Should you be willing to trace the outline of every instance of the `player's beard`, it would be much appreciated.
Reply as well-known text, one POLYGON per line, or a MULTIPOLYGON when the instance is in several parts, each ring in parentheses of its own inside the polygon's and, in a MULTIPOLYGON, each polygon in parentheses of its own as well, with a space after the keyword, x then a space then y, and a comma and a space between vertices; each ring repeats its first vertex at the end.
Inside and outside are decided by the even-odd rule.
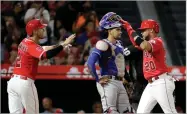
POLYGON ((144 38, 147 42, 148 41, 150 40, 150 37, 148 36, 144 38))
POLYGON ((42 35, 40 34, 39 34, 36 36, 40 39, 43 39, 44 37, 43 33, 42 35))

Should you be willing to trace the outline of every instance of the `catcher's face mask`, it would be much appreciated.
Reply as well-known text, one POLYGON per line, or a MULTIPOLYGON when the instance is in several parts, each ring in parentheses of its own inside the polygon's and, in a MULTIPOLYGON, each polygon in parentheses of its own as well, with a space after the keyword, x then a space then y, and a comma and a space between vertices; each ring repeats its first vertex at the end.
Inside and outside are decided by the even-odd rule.
POLYGON ((118 15, 115 14, 117 13, 112 12, 108 12, 110 13, 105 14, 102 18, 99 23, 100 27, 102 30, 115 28, 120 27, 121 27, 121 23, 118 21, 122 18, 118 15))
POLYGON ((122 18, 118 15, 114 14, 108 18, 108 21, 115 22, 120 20, 122 18))

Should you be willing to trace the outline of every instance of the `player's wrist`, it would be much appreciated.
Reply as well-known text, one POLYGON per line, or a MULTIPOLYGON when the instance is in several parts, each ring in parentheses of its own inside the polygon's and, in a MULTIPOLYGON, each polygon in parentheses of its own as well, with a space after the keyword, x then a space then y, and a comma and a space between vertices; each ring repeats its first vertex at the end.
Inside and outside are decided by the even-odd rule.
POLYGON ((59 44, 63 47, 65 46, 65 43, 63 43, 59 44))
POLYGON ((141 38, 136 32, 132 32, 132 34, 131 34, 135 42, 139 47, 140 45, 140 44, 145 40, 141 38))
POLYGON ((120 20, 121 23, 125 29, 132 29, 132 25, 131 27, 130 23, 126 22, 128 21, 120 20))
POLYGON ((60 42, 59 45, 63 47, 65 47, 67 44, 64 42, 60 42))

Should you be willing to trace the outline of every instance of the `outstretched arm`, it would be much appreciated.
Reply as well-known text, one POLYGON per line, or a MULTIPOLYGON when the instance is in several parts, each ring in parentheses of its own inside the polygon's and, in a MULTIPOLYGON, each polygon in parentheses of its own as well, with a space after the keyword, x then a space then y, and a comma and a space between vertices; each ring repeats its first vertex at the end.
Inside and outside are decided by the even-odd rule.
POLYGON ((142 50, 146 50, 150 52, 151 52, 152 48, 150 43, 142 38, 143 37, 140 37, 128 22, 121 19, 120 21, 123 25, 123 28, 126 29, 130 39, 133 44, 134 45, 138 45, 142 50))
POLYGON ((68 37, 65 41, 59 44, 52 46, 50 46, 42 47, 45 52, 42 54, 41 59, 49 59, 55 56, 60 52, 61 52, 62 49, 65 48, 70 45, 70 42, 71 44, 76 36, 77 35, 73 34, 72 35, 68 37))
MULTIPOLYGON (((51 50, 57 47, 58 47, 59 44, 55 45, 47 46, 42 46, 42 48, 46 51, 51 50)), ((64 49, 68 48, 72 46, 73 45, 69 44, 65 46, 64 45, 64 49)))

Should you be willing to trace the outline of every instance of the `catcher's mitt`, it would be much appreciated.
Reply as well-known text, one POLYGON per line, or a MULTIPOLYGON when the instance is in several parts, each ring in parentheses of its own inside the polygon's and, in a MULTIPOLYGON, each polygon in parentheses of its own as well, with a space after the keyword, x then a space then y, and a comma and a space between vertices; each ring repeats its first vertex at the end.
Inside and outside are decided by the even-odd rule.
POLYGON ((133 93, 134 87, 132 82, 129 82, 125 79, 124 78, 123 83, 129 97, 130 99, 133 93))

